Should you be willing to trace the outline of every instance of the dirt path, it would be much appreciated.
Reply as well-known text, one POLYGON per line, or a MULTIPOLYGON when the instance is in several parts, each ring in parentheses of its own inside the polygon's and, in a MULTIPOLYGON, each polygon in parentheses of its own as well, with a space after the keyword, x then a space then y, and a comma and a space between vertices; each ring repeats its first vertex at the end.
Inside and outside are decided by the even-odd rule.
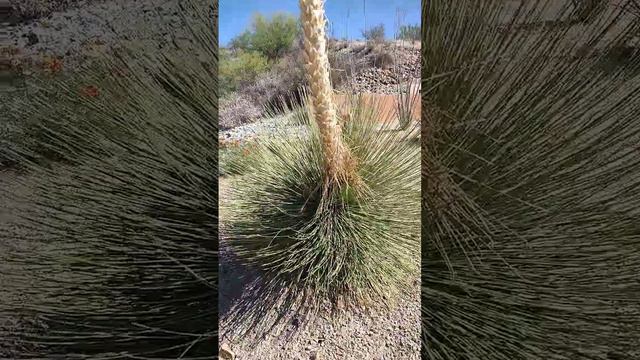
POLYGON ((408 360, 419 359, 420 341, 420 282, 417 268, 414 284, 400 300, 396 307, 390 310, 380 309, 369 309, 369 315, 363 309, 344 314, 338 319, 333 321, 321 315, 315 315, 304 321, 291 309, 277 306, 260 312, 255 310, 269 303, 270 299, 264 299, 252 292, 252 286, 256 280, 256 271, 239 264, 224 237, 225 206, 230 200, 229 192, 231 184, 229 178, 220 178, 220 270, 219 274, 220 344, 228 344, 238 360, 300 360, 304 359, 329 360, 368 360, 397 359, 408 360), (249 319, 237 320, 233 316, 234 311, 246 304, 251 304, 252 308, 247 308, 247 312, 257 311, 262 319, 271 319, 280 315, 287 320, 282 322, 281 331, 270 331, 260 326, 253 326, 249 319), (240 331, 246 327, 252 329, 248 334, 240 331), (254 342, 254 337, 262 338, 254 342))

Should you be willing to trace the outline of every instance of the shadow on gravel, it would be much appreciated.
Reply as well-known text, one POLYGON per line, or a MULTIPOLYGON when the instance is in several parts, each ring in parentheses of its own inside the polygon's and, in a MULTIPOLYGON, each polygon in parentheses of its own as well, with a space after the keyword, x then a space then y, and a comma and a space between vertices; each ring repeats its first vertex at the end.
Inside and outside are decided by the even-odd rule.
POLYGON ((219 255, 219 298, 220 326, 219 333, 222 338, 229 336, 239 336, 253 345, 273 335, 288 338, 294 335, 305 327, 311 325, 314 316, 319 308, 315 302, 309 302, 310 294, 300 294, 296 291, 292 291, 282 282, 270 279, 258 270, 250 268, 242 263, 232 251, 227 241, 222 237, 220 242, 219 255))

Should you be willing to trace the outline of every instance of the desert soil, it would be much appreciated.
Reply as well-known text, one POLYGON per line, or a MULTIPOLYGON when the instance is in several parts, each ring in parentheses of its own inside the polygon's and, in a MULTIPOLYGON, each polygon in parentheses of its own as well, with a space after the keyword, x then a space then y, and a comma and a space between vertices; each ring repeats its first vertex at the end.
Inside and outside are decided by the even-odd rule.
POLYGON ((61 11, 54 11, 38 18, 0 23, 0 29, 5 35, 0 46, 0 70, 8 68, 15 73, 28 75, 56 59, 61 63, 63 71, 72 70, 91 60, 92 56, 127 42, 134 41, 139 44, 148 44, 160 48, 171 41, 172 34, 179 40, 187 37, 187 30, 182 27, 178 6, 179 2, 174 0, 103 0, 90 2, 78 1, 61 11))

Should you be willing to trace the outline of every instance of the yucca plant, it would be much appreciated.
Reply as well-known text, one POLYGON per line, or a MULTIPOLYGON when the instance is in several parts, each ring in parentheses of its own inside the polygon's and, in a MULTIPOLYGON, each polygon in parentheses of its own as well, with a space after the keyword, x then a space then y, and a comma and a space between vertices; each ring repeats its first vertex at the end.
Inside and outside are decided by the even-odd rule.
POLYGON ((422 290, 424 349, 428 359, 637 359, 640 318, 638 276, 640 272, 639 163, 636 147, 640 138, 640 86, 635 59, 613 69, 601 67, 618 40, 634 32, 634 25, 620 16, 619 7, 600 12, 587 27, 540 27, 525 31, 516 30, 518 23, 535 23, 552 14, 560 19, 568 13, 553 11, 552 5, 570 11, 570 7, 551 1, 525 1, 511 13, 500 0, 428 0, 423 3, 422 251, 422 290))
POLYGON ((83 69, 79 76, 57 83, 40 83, 43 90, 34 101, 41 105, 35 108, 25 107, 22 114, 27 119, 36 116, 39 136, 37 145, 61 156, 65 163, 35 161, 29 148, 16 151, 25 166, 21 182, 31 190, 29 194, 12 194, 26 205, 15 209, 20 219, 15 232, 0 234, 0 278, 3 284, 0 299, 0 353, 8 358, 122 359, 211 358, 215 354, 217 247, 217 41, 217 6, 207 1, 183 2, 181 9, 184 29, 189 29, 189 40, 156 53, 147 48, 132 48, 104 58, 98 68, 83 69), (43 96, 54 94, 71 101, 55 102, 43 96), (79 94, 78 89, 92 85, 91 90, 79 94), (94 69, 107 69, 108 76, 94 69))
POLYGON ((228 243, 244 261, 261 269, 266 287, 280 293, 312 295, 305 300, 307 304, 323 302, 354 304, 369 300, 390 301, 408 282, 417 277, 419 244, 419 150, 416 144, 408 140, 409 132, 385 131, 391 114, 384 114, 375 103, 356 97, 346 119, 340 119, 336 114, 329 74, 324 31, 325 20, 321 0, 301 0, 300 4, 304 34, 306 67, 310 88, 304 97, 303 106, 292 113, 294 124, 307 124, 306 131, 263 139, 256 148, 260 158, 233 187, 228 222, 228 243))

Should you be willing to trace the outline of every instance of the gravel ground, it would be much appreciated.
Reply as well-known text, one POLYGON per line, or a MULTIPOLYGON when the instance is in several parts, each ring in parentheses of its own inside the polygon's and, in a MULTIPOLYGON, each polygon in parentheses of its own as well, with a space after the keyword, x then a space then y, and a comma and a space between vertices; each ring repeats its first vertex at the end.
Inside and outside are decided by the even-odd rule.
POLYGON ((346 312, 332 320, 321 313, 309 317, 303 320, 299 314, 290 308, 271 303, 267 297, 254 294, 251 289, 256 280, 256 271, 240 264, 229 249, 224 237, 224 204, 229 202, 230 179, 220 178, 220 198, 221 238, 219 298, 220 318, 220 344, 230 349, 235 355, 237 360, 263 359, 276 360, 312 360, 360 360, 364 359, 379 360, 397 359, 407 360, 420 359, 420 283, 418 266, 413 284, 392 309, 386 309, 374 307, 346 312), (264 328, 274 323, 267 320, 255 325, 248 316, 239 320, 233 316, 234 311, 258 312, 261 319, 283 318, 277 330, 264 328), (244 308, 245 304, 250 304, 251 308, 244 308), (251 329, 249 333, 243 332, 247 328, 251 329))
POLYGON ((276 134, 281 134, 283 130, 295 132, 304 131, 304 127, 300 126, 281 126, 289 120, 287 115, 270 118, 264 118, 260 120, 233 128, 227 130, 219 131, 219 142, 224 143, 230 143, 246 141, 261 136, 266 136, 276 134))
POLYGON ((72 7, 81 6, 91 3, 98 3, 105 0, 0 0, 1 5, 4 1, 5 6, 9 8, 9 12, 10 22, 16 22, 35 19, 43 17, 57 11, 62 11, 72 7))
POLYGON ((48 15, 33 20, 0 24, 3 34, 1 48, 8 56, 9 65, 0 63, 0 67, 9 67, 15 70, 29 73, 33 66, 41 66, 52 59, 60 59, 64 65, 63 70, 73 69, 88 59, 96 51, 108 49, 118 43, 127 41, 148 42, 159 48, 170 41, 172 33, 179 39, 186 37, 185 29, 181 26, 181 20, 178 11, 178 1, 172 0, 109 0, 90 3, 80 1, 78 5, 62 11, 53 12, 48 15))

